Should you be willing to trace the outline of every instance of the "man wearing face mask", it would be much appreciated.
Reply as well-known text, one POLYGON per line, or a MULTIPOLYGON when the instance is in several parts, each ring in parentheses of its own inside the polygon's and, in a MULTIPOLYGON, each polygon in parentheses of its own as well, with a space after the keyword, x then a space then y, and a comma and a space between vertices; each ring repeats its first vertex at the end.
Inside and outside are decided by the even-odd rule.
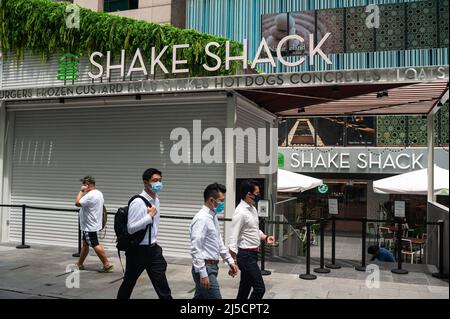
POLYGON ((229 245, 230 253, 236 261, 241 273, 240 284, 237 299, 248 299, 250 293, 253 287, 250 299, 262 299, 265 293, 265 286, 260 269, 257 263, 260 246, 261 241, 265 241, 269 244, 273 244, 274 240, 273 236, 266 236, 259 228, 259 224, 258 213, 256 207, 258 202, 261 198, 260 193, 260 186, 255 180, 248 180, 241 183, 240 194, 241 202, 236 208, 235 213, 232 219, 230 240, 229 245))
POLYGON ((160 299, 172 299, 171 293, 165 273, 167 268, 167 264, 162 253, 162 249, 157 243, 157 237, 160 218, 160 202, 157 194, 162 190, 162 174, 158 169, 150 168, 143 173, 143 177, 144 189, 140 195, 146 199, 151 205, 149 208, 141 198, 134 199, 130 204, 128 210, 128 233, 133 234, 146 228, 147 232, 138 247, 129 248, 126 252, 126 268, 123 282, 118 292, 117 299, 129 299, 137 280, 144 270, 146 270, 156 292, 160 299))
POLYGON ((225 186, 216 183, 207 186, 204 192, 204 204, 202 208, 194 217, 190 226, 191 252, 193 260, 192 274, 196 287, 194 299, 222 299, 219 285, 217 280, 219 259, 221 258, 229 265, 230 269, 229 273, 233 278, 237 273, 237 267, 222 239, 217 215, 223 213, 225 207, 224 203, 226 190, 225 186))

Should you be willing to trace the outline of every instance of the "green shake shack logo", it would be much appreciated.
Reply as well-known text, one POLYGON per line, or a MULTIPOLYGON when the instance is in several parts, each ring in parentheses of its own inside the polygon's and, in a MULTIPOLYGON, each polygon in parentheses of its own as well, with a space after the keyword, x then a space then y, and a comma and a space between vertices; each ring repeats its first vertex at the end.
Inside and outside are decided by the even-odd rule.
POLYGON ((75 81, 79 78, 78 74, 79 70, 78 71, 79 58, 76 56, 72 54, 63 54, 58 58, 57 65, 57 79, 61 81, 75 81))
POLYGON ((328 192, 329 188, 327 184, 323 184, 319 186, 318 187, 318 192, 322 194, 326 194, 328 192))
POLYGON ((285 158, 284 154, 280 153, 278 153, 278 167, 280 168, 284 168, 285 166, 285 158))

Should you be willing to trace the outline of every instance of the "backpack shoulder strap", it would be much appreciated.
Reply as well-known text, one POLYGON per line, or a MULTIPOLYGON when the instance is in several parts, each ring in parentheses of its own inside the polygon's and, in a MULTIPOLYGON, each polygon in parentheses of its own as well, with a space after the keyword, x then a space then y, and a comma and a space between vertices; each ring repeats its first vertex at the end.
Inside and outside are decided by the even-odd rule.
POLYGON ((138 198, 142 199, 146 205, 148 207, 152 207, 151 203, 144 197, 140 195, 138 195, 138 198))
POLYGON ((139 198, 143 200, 147 207, 151 207, 152 206, 148 200, 144 197, 140 195, 136 195, 134 196, 129 200, 128 205, 128 207, 131 203, 133 201, 137 198, 139 198))
MULTIPOLYGON (((151 203, 144 197, 140 195, 136 195, 132 197, 129 202, 128 205, 129 206, 134 199, 139 198, 143 200, 147 207, 152 207, 151 203)), ((149 246, 151 242, 151 234, 152 224, 151 222, 148 226, 147 224, 146 230, 148 227, 149 233, 149 246)))

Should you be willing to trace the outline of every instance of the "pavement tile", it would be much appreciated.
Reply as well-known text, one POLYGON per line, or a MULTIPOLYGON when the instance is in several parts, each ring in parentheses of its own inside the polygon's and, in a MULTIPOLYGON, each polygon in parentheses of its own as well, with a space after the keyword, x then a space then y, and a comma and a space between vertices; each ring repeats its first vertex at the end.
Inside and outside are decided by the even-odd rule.
MULTIPOLYGON (((113 274, 100 274, 95 271, 101 267, 97 257, 91 253, 86 263, 88 271, 80 272, 80 288, 66 288, 66 280, 69 275, 65 274, 67 266, 77 261, 72 256, 73 248, 63 247, 34 245, 28 250, 17 250, 11 245, 0 244, 0 298, 18 298, 22 299, 38 298, 86 298, 105 299, 116 298, 117 291, 122 281, 122 269, 118 259, 112 252, 108 252, 116 270, 113 274)), ((309 281, 300 279, 298 275, 307 271, 303 260, 292 263, 268 262, 265 268, 272 270, 272 275, 264 277, 267 292, 264 298, 277 299, 283 298, 296 299, 335 298, 368 299, 377 298, 437 299, 448 298, 448 282, 431 277, 430 270, 423 265, 412 265, 411 271, 408 275, 402 276, 391 274, 390 267, 380 266, 380 289, 368 289, 365 282, 368 273, 354 271, 353 262, 349 262, 349 267, 333 270, 328 274, 317 274, 317 280, 309 281)), ((194 284, 191 277, 191 259, 167 256, 168 265, 167 276, 174 298, 189 299, 193 297, 194 284)), ((239 284, 239 277, 233 279, 227 275, 227 266, 221 263, 218 277, 223 298, 235 299, 239 284)), ((158 298, 145 271, 138 280, 132 296, 137 299, 158 298)), ((311 274, 317 265, 311 264, 311 274)))

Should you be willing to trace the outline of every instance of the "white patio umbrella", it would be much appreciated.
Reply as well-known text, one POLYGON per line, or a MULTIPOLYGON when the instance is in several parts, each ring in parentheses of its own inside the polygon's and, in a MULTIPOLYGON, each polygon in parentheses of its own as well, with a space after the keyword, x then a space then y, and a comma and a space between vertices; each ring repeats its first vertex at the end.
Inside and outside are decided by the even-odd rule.
MULTIPOLYGON (((428 176, 426 167, 425 169, 418 170, 375 181, 374 180, 373 187, 375 193, 386 194, 400 194, 423 195, 427 195, 428 176)), ((436 195, 449 195, 449 171, 434 165, 434 190, 436 195)))
POLYGON ((281 169, 278 169, 278 175, 277 173, 278 178, 277 185, 278 192, 303 192, 307 190, 312 189, 319 186, 323 184, 322 180, 303 175, 285 170, 281 169))

